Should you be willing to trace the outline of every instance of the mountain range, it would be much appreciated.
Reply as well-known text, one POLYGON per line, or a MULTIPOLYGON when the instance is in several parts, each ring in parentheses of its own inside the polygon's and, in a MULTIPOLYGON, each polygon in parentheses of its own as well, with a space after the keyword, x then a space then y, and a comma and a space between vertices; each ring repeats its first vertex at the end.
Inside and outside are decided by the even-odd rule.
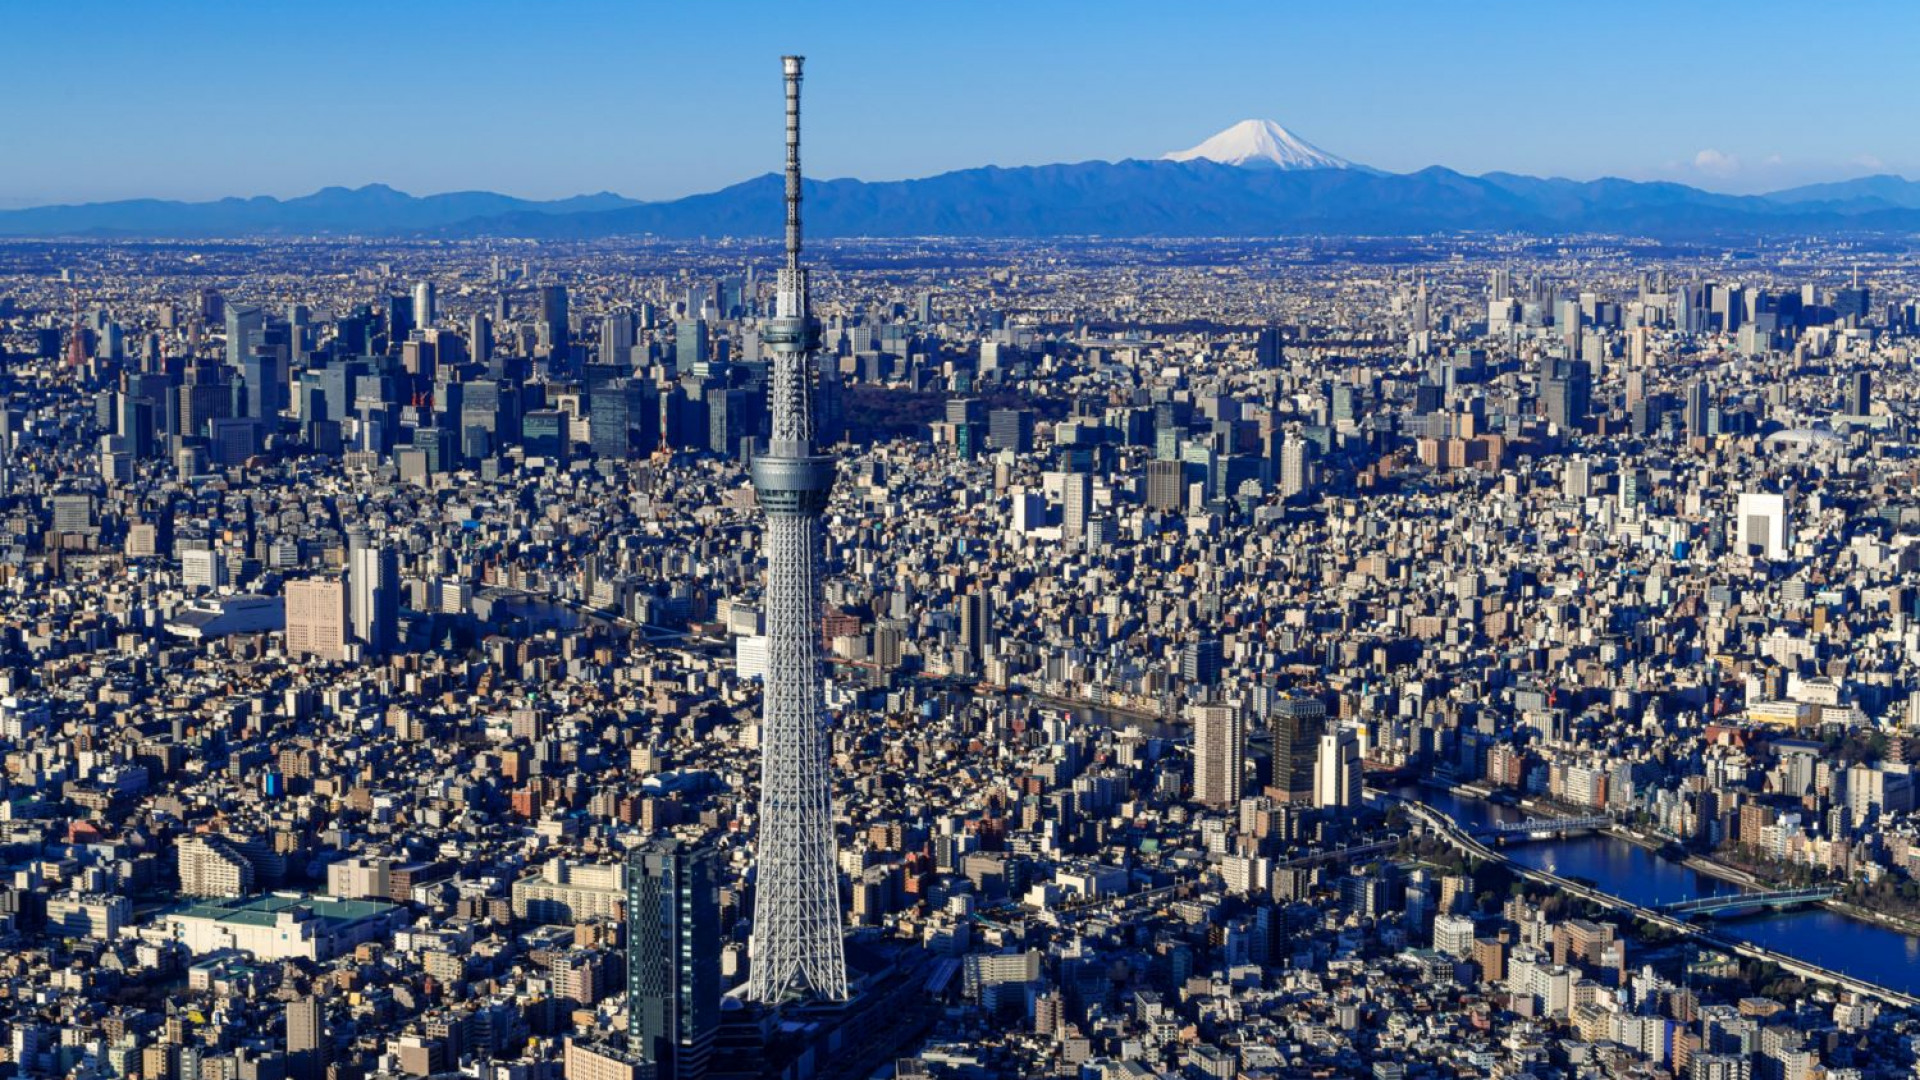
MULTIPOLYGON (((1297 235, 1410 235, 1463 230, 1534 233, 1619 232, 1668 237, 1920 230, 1920 183, 1887 174, 1750 196, 1718 194, 1671 182, 1545 179, 1498 172, 1474 177, 1438 166, 1403 174, 1381 172, 1328 153, 1270 121, 1248 120, 1164 159, 968 169, 904 181, 808 180, 805 186, 807 232, 815 237, 1250 237, 1297 235)), ((123 237, 184 239, 259 236, 505 237, 571 239, 650 235, 668 238, 775 237, 783 224, 782 179, 772 173, 715 191, 667 201, 641 202, 606 192, 543 202, 478 191, 416 197, 379 184, 353 189, 330 187, 297 199, 237 198, 192 203, 145 199, 0 211, 0 237, 123 237)))

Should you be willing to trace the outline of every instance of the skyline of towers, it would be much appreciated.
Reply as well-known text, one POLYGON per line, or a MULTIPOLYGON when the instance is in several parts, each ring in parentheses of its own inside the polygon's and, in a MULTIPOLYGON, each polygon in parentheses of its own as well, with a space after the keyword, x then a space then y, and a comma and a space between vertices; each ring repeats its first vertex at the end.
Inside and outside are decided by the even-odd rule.
POLYGON ((811 379, 818 330, 810 312, 806 270, 801 267, 799 100, 803 57, 783 57, 786 97, 785 264, 779 272, 774 312, 760 335, 772 356, 770 387, 773 428, 769 451, 752 461, 752 480, 766 521, 768 660, 763 696, 761 744, 762 768, 748 996, 758 1002, 775 1003, 796 992, 833 1000, 846 999, 847 989, 831 800, 831 771, 818 652, 821 605, 822 518, 836 473, 833 457, 814 453, 811 379))

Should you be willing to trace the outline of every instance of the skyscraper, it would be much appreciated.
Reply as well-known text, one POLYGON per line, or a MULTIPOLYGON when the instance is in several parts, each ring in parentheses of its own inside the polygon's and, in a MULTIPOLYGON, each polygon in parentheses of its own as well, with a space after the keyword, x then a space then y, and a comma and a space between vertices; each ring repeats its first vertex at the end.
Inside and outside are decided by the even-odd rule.
POLYGON ((346 660, 347 648, 346 590, 340 580, 288 581, 285 591, 286 632, 285 643, 287 653, 293 657, 311 655, 338 662, 346 660))
POLYGON ((1865 417, 1871 414, 1871 391, 1872 377, 1869 371, 1857 371, 1850 374, 1848 380, 1847 410, 1850 415, 1865 417))
POLYGON ((280 414, 286 403, 286 385, 282 374, 283 366, 276 348, 257 345, 248 349, 242 359, 242 374, 245 390, 246 417, 276 425, 280 414))
POLYGON ((492 353, 492 334, 490 321, 485 313, 475 312, 469 317, 469 355, 474 362, 485 365, 490 361, 492 353))
POLYGON ((399 591, 400 587, 397 557, 391 549, 374 543, 363 528, 355 527, 348 530, 349 547, 348 560, 349 616, 353 638, 361 643, 365 653, 378 656, 393 651, 397 644, 399 591))
POLYGON ((1276 704, 1269 721, 1272 734, 1272 786, 1275 797, 1294 804, 1311 804, 1314 794, 1314 776, 1318 739, 1324 729, 1326 710, 1324 703, 1312 697, 1287 697, 1276 704))
POLYGON ((1288 499, 1310 494, 1313 487, 1312 467, 1314 454, 1314 445, 1298 434, 1290 434, 1282 441, 1280 468, 1282 497, 1288 499))
POLYGON ((1181 655, 1181 674, 1183 679, 1192 684, 1211 687, 1219 681, 1224 659, 1221 641, 1216 638, 1204 638, 1184 645, 1181 655))
POLYGON ((1240 709, 1231 705, 1195 705, 1192 710, 1194 737, 1194 800, 1210 807, 1224 809, 1236 806, 1242 796, 1246 739, 1244 722, 1240 709))
POLYGON ((1353 729, 1342 727, 1327 732, 1320 736, 1315 767, 1314 802, 1317 807, 1352 807, 1360 804, 1362 788, 1362 768, 1357 737, 1353 729))
POLYGON ((666 840, 636 848, 628 857, 628 1044, 657 1067, 659 1080, 695 1080, 704 1075, 718 1025, 721 994, 719 900, 713 853, 708 847, 666 840))
POLYGON ((1146 492, 1145 503, 1148 508, 1163 512, 1177 512, 1184 502, 1184 466, 1180 461, 1152 460, 1146 463, 1146 492))
POLYGON ((1093 510, 1092 477, 1085 472, 1068 472, 1062 477, 1061 490, 1063 507, 1062 516, 1062 540, 1068 547, 1076 547, 1084 543, 1087 523, 1093 510))
POLYGON ((1792 528, 1789 520, 1784 496, 1778 494, 1742 493, 1738 496, 1736 508, 1736 550, 1772 559, 1785 559, 1788 555, 1792 528))
POLYGON ((1684 417, 1686 432, 1690 438, 1699 438, 1709 435, 1709 414, 1712 398, 1711 386, 1704 380, 1697 378, 1686 383, 1685 413, 1684 417))
POLYGON ((540 287, 540 328, 541 344, 547 348, 549 356, 565 360, 570 352, 570 333, 567 292, 564 285, 553 284, 540 287))
POLYGON ((412 297, 407 295, 388 297, 387 323, 389 348, 393 348, 410 338, 414 329, 418 326, 412 297))
POLYGON ((774 313, 760 333, 773 358, 769 386, 774 424, 768 452, 752 461, 752 479, 766 519, 768 657, 762 711, 762 761, 754 915, 750 944, 749 997, 760 1002, 776 1002, 795 990, 839 1001, 847 992, 831 804, 829 749, 817 652, 821 602, 821 521, 835 476, 834 459, 814 453, 810 366, 818 329, 810 314, 806 272, 801 266, 799 103, 802 57, 783 57, 786 85, 786 264, 779 270, 774 313))
POLYGON ((709 373, 710 359, 707 323, 702 319, 690 318, 676 323, 675 342, 675 365, 677 374, 704 376, 709 373))
POLYGON ((629 355, 636 339, 636 318, 631 310, 623 309, 608 314, 602 323, 599 354, 599 364, 609 367, 622 367, 630 364, 629 355))
POLYGON ((1581 427, 1590 409, 1591 395, 1591 369, 1584 360, 1551 361, 1552 374, 1542 382, 1542 395, 1545 414, 1550 421, 1564 430, 1581 427))
POLYGON ((1034 414, 1030 409, 999 409, 989 412, 988 438, 995 449, 1013 450, 1017 453, 1026 453, 1032 451, 1034 414))
POLYGON ((238 371, 248 353, 251 343, 250 337, 265 328, 265 312, 257 306, 245 305, 230 305, 225 310, 226 336, 225 348, 227 365, 238 371))
POLYGON ((970 671, 977 672, 987 657, 991 643, 991 602, 985 590, 977 585, 959 598, 960 629, 959 633, 961 650, 968 660, 970 671))
MULTIPOLYGON (((1260 369, 1280 368, 1284 354, 1278 327, 1262 327, 1256 334, 1255 342, 1256 364, 1260 369)), ((1423 322, 1425 317, 1424 309, 1420 315, 1423 322)), ((1424 294, 1424 280, 1422 286, 1424 294)))
POLYGON ((415 325, 422 328, 431 327, 437 319, 437 298, 434 284, 429 281, 419 281, 413 288, 413 310, 415 325))

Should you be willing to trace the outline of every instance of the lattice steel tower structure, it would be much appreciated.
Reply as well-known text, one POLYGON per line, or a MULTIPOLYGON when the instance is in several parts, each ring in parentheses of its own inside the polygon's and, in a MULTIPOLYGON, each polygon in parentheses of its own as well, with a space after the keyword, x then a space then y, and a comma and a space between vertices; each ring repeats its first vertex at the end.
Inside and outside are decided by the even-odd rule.
POLYGON ((799 99, 803 57, 783 57, 786 95, 785 266, 779 271, 773 316, 761 327, 761 341, 772 354, 770 389, 773 428, 769 452, 753 459, 752 480, 766 520, 768 658, 764 687, 761 740, 762 767, 754 915, 750 945, 749 998, 770 1003, 797 994, 842 1001, 847 992, 831 801, 829 749, 817 648, 821 622, 821 520, 836 473, 832 457, 814 452, 811 358, 819 332, 810 314, 807 271, 801 267, 799 99))

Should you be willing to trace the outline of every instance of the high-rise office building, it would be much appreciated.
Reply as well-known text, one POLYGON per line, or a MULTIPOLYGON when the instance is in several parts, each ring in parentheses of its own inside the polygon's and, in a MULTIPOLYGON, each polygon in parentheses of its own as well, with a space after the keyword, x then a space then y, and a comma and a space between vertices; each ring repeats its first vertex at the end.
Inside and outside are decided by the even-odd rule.
POLYGON ((977 672, 987 657, 992 642, 991 621, 992 605, 987 593, 977 586, 959 598, 960 644, 962 653, 967 657, 973 672, 977 672))
POLYGON ((355 527, 348 530, 349 545, 347 581, 349 592, 349 619, 353 637, 368 655, 380 656, 394 651, 398 644, 399 577, 397 555, 391 548, 373 541, 364 528, 355 527))
POLYGON ((759 1002, 776 1002, 796 991, 838 1001, 848 996, 831 800, 829 743, 817 649, 821 607, 822 518, 837 471, 832 457, 815 453, 812 387, 817 325, 811 315, 806 271, 801 265, 799 106, 802 58, 783 58, 786 85, 785 264, 779 271, 773 316, 765 321, 760 334, 771 355, 772 438, 767 452, 752 462, 752 480, 766 519, 768 651, 760 738, 762 765, 748 996, 759 1002))
POLYGON ((675 362, 676 372, 681 375, 705 376, 710 374, 711 365, 707 324, 704 319, 690 318, 676 322, 675 337, 675 362))
POLYGON ((1585 500, 1592 492, 1592 461, 1583 457, 1567 459, 1563 472, 1563 496, 1570 500, 1585 500))
POLYGON ((1184 464, 1175 460, 1162 460, 1156 459, 1146 462, 1146 481, 1145 504, 1150 509, 1163 512, 1177 512, 1182 508, 1185 494, 1184 464))
POLYGON ((994 449, 1012 450, 1017 453, 1027 453, 1033 449, 1034 413, 1026 409, 996 409, 990 411, 988 417, 988 437, 994 449))
POLYGON ((220 588, 228 584, 228 564, 222 552, 211 548, 196 548, 181 552, 181 584, 189 589, 210 590, 220 588))
POLYGON ((245 389, 244 407, 248 418, 266 422, 270 427, 276 425, 281 412, 287 405, 287 390, 284 372, 285 366, 275 346, 257 345, 249 349, 242 362, 242 378, 245 389))
POLYGON ((1685 411, 1684 417, 1686 433, 1691 438, 1704 437, 1712 433, 1709 429, 1709 413, 1712 399, 1711 388, 1704 379, 1694 379, 1686 384, 1685 411))
POLYGON ((1788 555, 1791 529, 1784 497, 1780 494, 1740 493, 1736 506, 1736 550, 1770 559, 1784 559, 1788 555))
POLYGON ((634 395, 629 394, 627 380, 618 379, 594 387, 589 407, 589 444, 594 457, 606 459, 625 459, 633 449, 632 428, 637 417, 633 416, 634 395))
POLYGON ((288 306, 287 310, 288 334, 291 359, 300 362, 304 362, 312 345, 311 313, 307 305, 295 303, 288 306))
POLYGON ((602 322, 599 355, 599 363, 608 367, 629 367, 631 351, 636 341, 636 318, 631 310, 623 309, 609 313, 602 322))
POLYGON ((716 454, 727 458, 739 455, 743 441, 755 438, 759 430, 760 403, 749 390, 714 387, 705 392, 708 423, 707 447, 716 454))
POLYGON ((435 285, 429 281, 419 281, 413 288, 413 312, 416 328, 431 328, 435 323, 438 315, 435 285))
POLYGON ((225 312, 226 336, 225 348, 227 365, 236 371, 240 369, 252 343, 250 338, 265 328, 265 312, 258 305, 227 305, 225 312))
POLYGON ((1315 766, 1314 805, 1323 808, 1346 808, 1360 805, 1363 777, 1357 734, 1350 728, 1341 727, 1326 732, 1319 737, 1315 766))
POLYGON ((984 424, 987 420, 987 413, 984 402, 977 398, 965 397, 956 397, 947 399, 945 406, 947 422, 951 424, 984 424))
POLYGON ((1871 414, 1871 393, 1872 375, 1866 371, 1858 371, 1850 374, 1848 381, 1847 408, 1849 415, 1865 417, 1871 414))
POLYGON ((1276 798, 1295 804, 1309 804, 1313 801, 1315 765, 1319 738, 1325 727, 1326 707, 1319 699, 1308 697, 1288 697, 1280 700, 1269 715, 1269 725, 1272 737, 1272 786, 1276 798))
POLYGON ((1193 763, 1193 788, 1195 801, 1216 809, 1228 809, 1237 805, 1242 795, 1246 746, 1246 733, 1243 715, 1238 706, 1218 704, 1194 705, 1191 710, 1194 738, 1193 763))
POLYGON ((387 323, 389 348, 393 349, 410 338, 418 323, 416 319, 413 299, 410 295, 388 296, 387 323))
POLYGON ((1221 643, 1218 638, 1205 638, 1186 644, 1181 653, 1181 676, 1187 683, 1200 686, 1212 686, 1220 680, 1223 664, 1223 653, 1221 643))
POLYGON ((1549 421, 1561 429, 1577 429, 1583 425, 1590 410, 1592 381, 1590 367, 1585 360, 1551 361, 1551 374, 1542 384, 1544 411, 1549 421))
POLYGON ((658 1080, 697 1080, 704 1075, 718 1027, 721 995, 719 900, 714 854, 710 847, 669 840, 647 844, 629 853, 627 878, 628 1044, 656 1067, 658 1080))
POLYGON ((1256 365, 1263 369, 1274 369, 1282 365, 1283 353, 1279 328, 1270 326, 1263 328, 1257 332, 1255 343, 1255 353, 1256 365))
POLYGON ((348 624, 345 585, 340 579, 289 582, 285 588, 286 650, 290 656, 313 656, 336 662, 347 660, 348 624))
POLYGON ((550 284, 540 288, 540 321, 539 325, 540 343, 547 351, 549 356, 564 359, 569 355, 571 346, 567 290, 564 285, 550 284))
POLYGON ((1836 317, 1846 325, 1853 326, 1863 323, 1867 318, 1871 304, 1871 290, 1866 286, 1859 284, 1857 277, 1849 286, 1836 290, 1833 296, 1833 307, 1836 317))
POLYGON ((470 358, 477 364, 485 365, 489 363, 492 357, 493 339, 491 322, 484 312, 475 312, 470 316, 468 326, 468 346, 470 358))
POLYGON ((68 494, 52 496, 52 526, 54 531, 60 533, 86 533, 95 531, 96 524, 94 496, 85 494, 68 494))
POLYGON ((537 409, 524 414, 521 423, 521 441, 527 455, 560 462, 568 460, 571 448, 571 417, 560 409, 537 409))

